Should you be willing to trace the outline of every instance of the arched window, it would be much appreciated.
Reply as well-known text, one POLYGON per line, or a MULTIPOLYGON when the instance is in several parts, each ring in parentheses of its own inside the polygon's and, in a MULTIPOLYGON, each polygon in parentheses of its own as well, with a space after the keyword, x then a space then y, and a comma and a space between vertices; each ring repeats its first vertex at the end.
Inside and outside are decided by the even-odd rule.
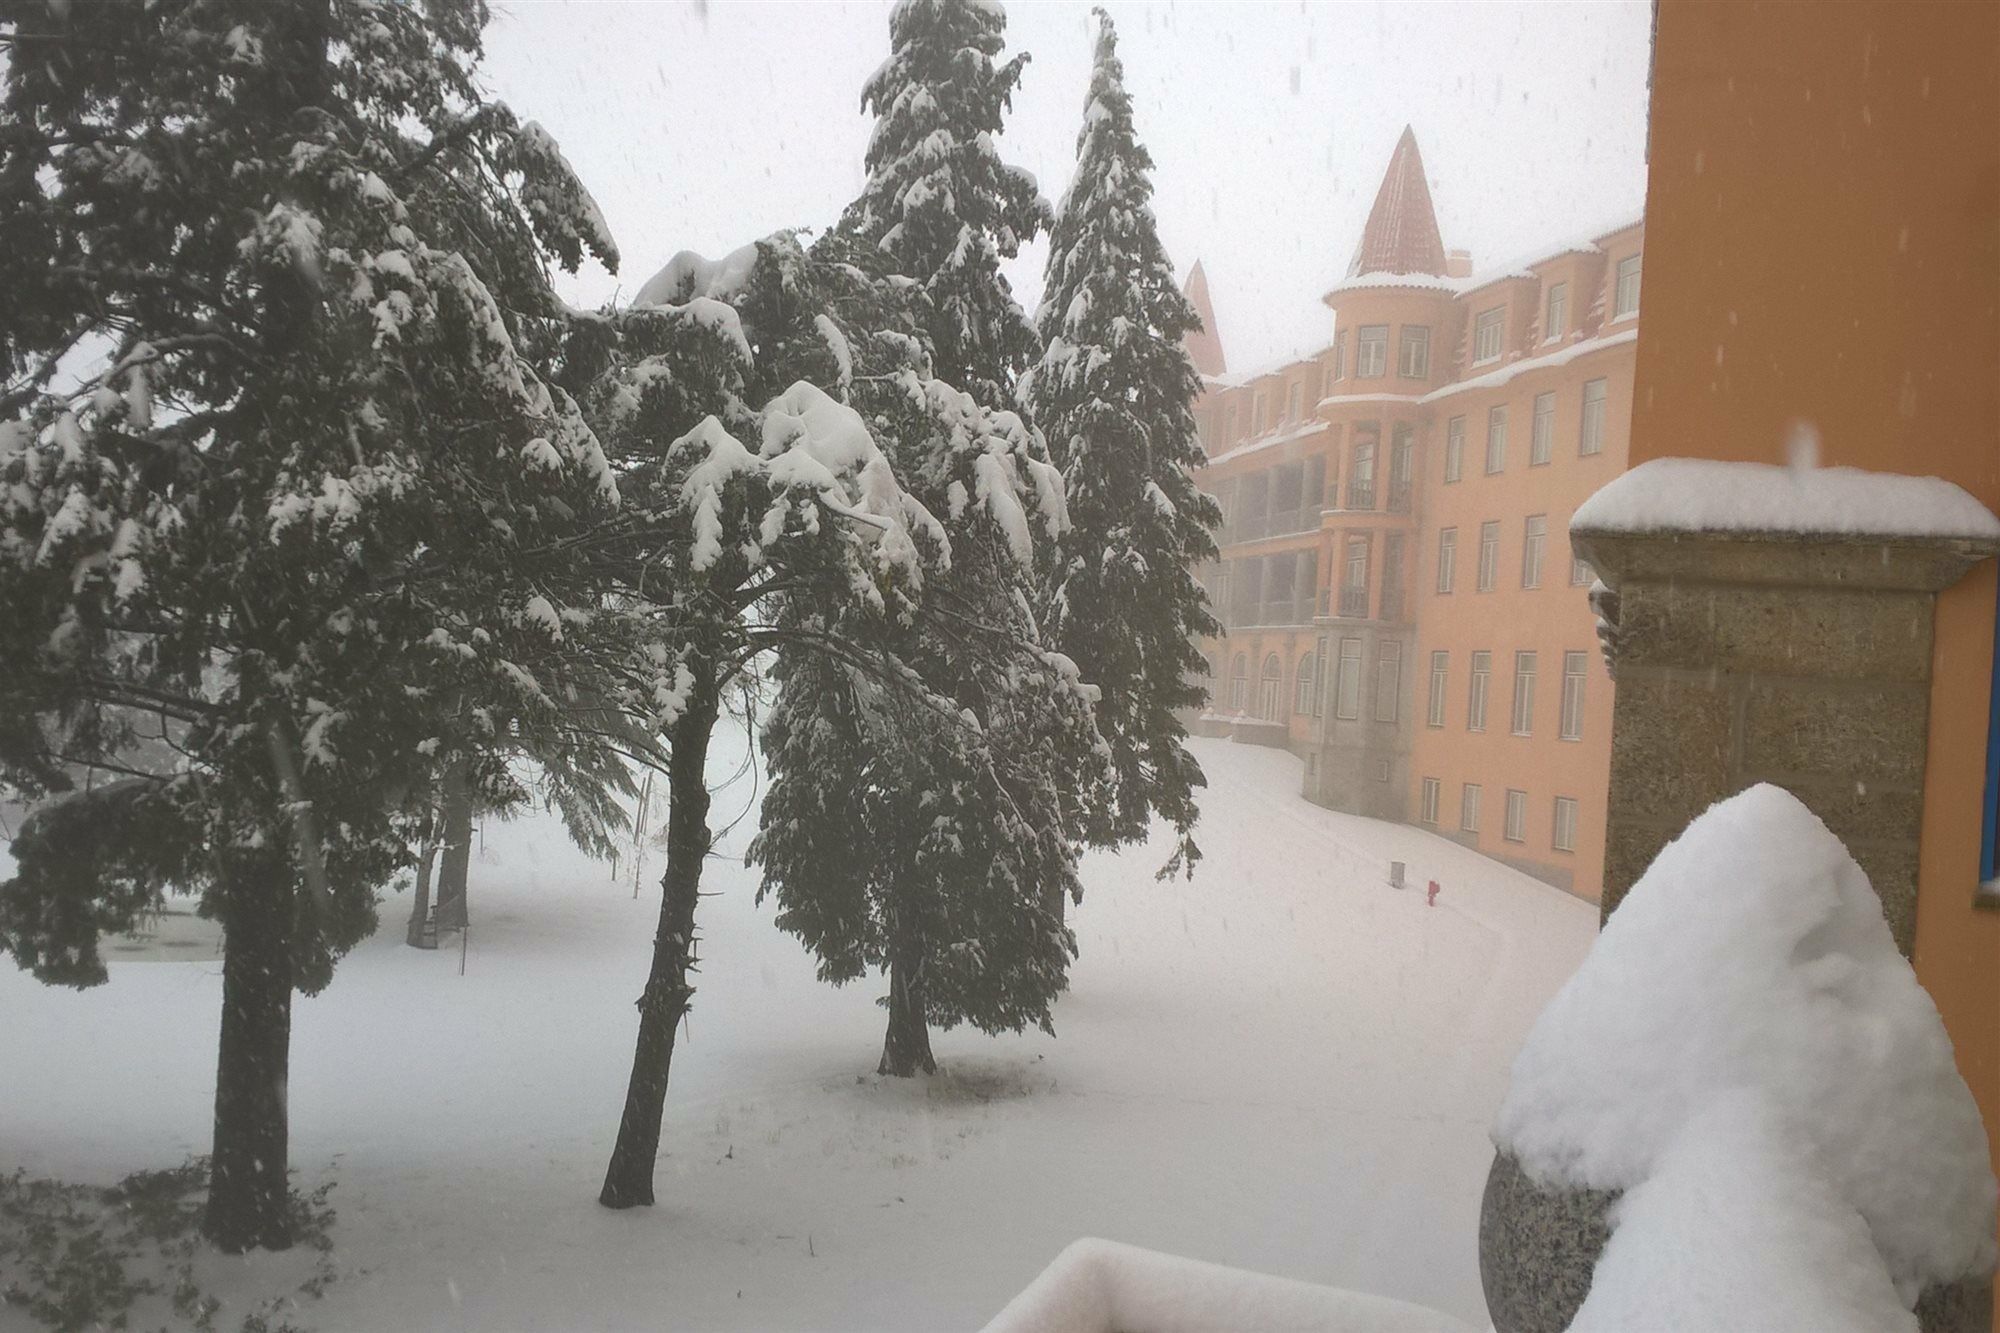
POLYGON ((1312 712, 1314 697, 1314 656, 1309 652, 1300 658, 1295 676, 1295 694, 1294 713, 1301 715, 1308 715, 1312 712))
POLYGON ((1228 707, 1237 712, 1242 712, 1247 704, 1247 658, 1245 654, 1240 653, 1235 656, 1229 688, 1228 707))
POLYGON ((1278 654, 1272 653, 1264 661, 1259 688, 1257 716, 1267 720, 1277 720, 1282 716, 1280 711, 1282 675, 1282 667, 1278 654))

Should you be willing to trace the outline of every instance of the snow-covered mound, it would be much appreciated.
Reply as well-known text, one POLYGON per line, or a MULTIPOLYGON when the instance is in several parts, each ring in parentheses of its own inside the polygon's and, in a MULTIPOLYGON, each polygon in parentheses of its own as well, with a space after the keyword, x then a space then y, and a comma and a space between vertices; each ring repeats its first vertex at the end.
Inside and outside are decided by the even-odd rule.
POLYGON ((1768 1109, 1772 1135, 1801 1145, 1837 1197, 1860 1213, 1907 1307, 1920 1288, 1986 1273, 1994 1263, 1995 1186, 1977 1107, 1958 1072, 1937 1011, 1896 948, 1868 879, 1838 839, 1795 796, 1760 784, 1708 809, 1660 854, 1611 918, 1585 962, 1539 1018, 1515 1064, 1512 1085, 1496 1122, 1495 1142, 1540 1183, 1630 1191, 1659 1174, 1674 1154, 1718 1151, 1713 1138, 1688 1140, 1696 1119, 1736 1090, 1753 1090, 1768 1109))
POLYGON ((1612 1209, 1613 1233, 1597 1265, 1589 1295, 1568 1333, 1722 1333, 1753 1329, 1763 1333, 1915 1333, 1919 1326, 1892 1283, 1859 1213, 1833 1192, 1814 1153, 1777 1123, 1760 1095, 1737 1092, 1723 1095, 1695 1116, 1661 1160, 1656 1174, 1623 1197, 1612 1209))

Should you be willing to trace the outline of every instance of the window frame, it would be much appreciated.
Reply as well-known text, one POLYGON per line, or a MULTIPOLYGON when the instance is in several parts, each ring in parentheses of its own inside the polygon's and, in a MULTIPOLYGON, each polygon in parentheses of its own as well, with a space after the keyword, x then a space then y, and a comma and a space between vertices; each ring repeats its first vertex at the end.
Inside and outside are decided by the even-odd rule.
POLYGON ((1567 334, 1567 281, 1558 281, 1549 285, 1545 292, 1543 342, 1551 342, 1567 334))
POLYGON ((1467 721, 1466 728, 1468 732, 1485 733, 1489 703, 1492 654, 1492 650, 1472 650, 1469 666, 1467 721))
POLYGON ((1340 641, 1338 663, 1336 668, 1335 715, 1337 720, 1356 721, 1360 718, 1362 655, 1363 641, 1357 637, 1343 637, 1340 641))
POLYGON ((1525 843, 1528 808, 1528 793, 1523 789, 1507 788, 1503 807, 1503 841, 1520 844, 1525 843))
POLYGON ((1500 541, 1500 520, 1486 520, 1481 523, 1475 591, 1482 593, 1491 592, 1496 589, 1500 541))
POLYGON ((1548 525, 1546 514, 1533 514, 1524 517, 1521 583, 1522 590, 1536 590, 1542 588, 1548 525))
POLYGON ((1504 474, 1508 444, 1508 418, 1507 405, 1503 403, 1489 407, 1485 455, 1485 476, 1504 474))
POLYGON ((1506 308, 1504 303, 1475 314, 1473 324, 1473 352, 1472 365, 1479 366, 1498 361, 1504 353, 1506 308), (1491 351, 1484 350, 1490 341, 1491 351))
POLYGON ((1374 379, 1387 377, 1387 353, 1390 325, 1382 324, 1357 326, 1355 374, 1356 379, 1374 379))
POLYGON ((1439 528, 1436 564, 1435 591, 1437 595, 1451 595, 1455 588, 1455 571, 1458 529, 1454 526, 1439 528))
POLYGON ((1419 818, 1420 823, 1433 828, 1437 827, 1440 819, 1441 793, 1441 780, 1435 777, 1425 776, 1421 781, 1420 811, 1419 818))
POLYGON ((1446 725, 1449 666, 1449 649, 1433 649, 1430 655, 1429 678, 1429 693, 1427 701, 1426 724, 1429 728, 1440 729, 1446 725))
POLYGON ((1285 699, 1282 658, 1275 652, 1269 652, 1263 662, 1258 679, 1258 709, 1256 716, 1265 721, 1283 721, 1286 717, 1279 715, 1279 709, 1285 699), (1275 663, 1277 669, 1274 674, 1271 669, 1275 663))
POLYGON ((1375 695, 1372 713, 1375 722, 1393 724, 1400 718, 1400 690, 1402 670, 1402 644, 1398 639, 1380 639, 1377 644, 1376 663, 1375 695))
POLYGON ((1463 461, 1465 438, 1465 417, 1461 414, 1447 419, 1445 442, 1443 454, 1443 484, 1459 483, 1463 475, 1463 461))
POLYGON ((1582 389, 1578 457, 1595 456, 1603 452, 1605 427, 1608 414, 1608 378, 1600 377, 1585 382, 1582 389))
POLYGON ((1483 791, 1481 783, 1465 782, 1461 784, 1461 796, 1460 831, 1477 835, 1481 832, 1480 826, 1483 791))
POLYGON ((1513 702, 1510 724, 1510 735, 1517 737, 1532 737, 1535 698, 1538 682, 1538 664, 1536 650, 1516 649, 1515 656, 1513 702))
POLYGON ((1530 467, 1549 465, 1552 460, 1556 393, 1550 389, 1534 396, 1531 416, 1530 467))
POLYGON ((1574 854, 1580 814, 1577 798, 1557 795, 1553 799, 1551 842, 1552 851, 1574 854))
POLYGON ((1614 267, 1613 320, 1619 320, 1636 317, 1639 313, 1641 299, 1642 251, 1620 259, 1614 267), (1627 304, 1628 282, 1630 300, 1627 304))
POLYGON ((1403 379, 1428 380, 1430 373, 1430 327, 1425 325, 1406 325, 1401 326, 1399 342, 1398 377, 1403 379))
POLYGON ((1582 650, 1564 650, 1563 657, 1562 694, 1560 710, 1558 740, 1570 742, 1581 742, 1587 693, 1588 665, 1588 653, 1582 650))

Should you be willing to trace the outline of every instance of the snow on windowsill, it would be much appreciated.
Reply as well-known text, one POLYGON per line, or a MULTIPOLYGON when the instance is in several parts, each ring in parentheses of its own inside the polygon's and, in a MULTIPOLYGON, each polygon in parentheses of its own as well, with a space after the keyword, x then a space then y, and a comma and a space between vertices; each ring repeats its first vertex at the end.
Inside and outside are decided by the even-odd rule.
POLYGON ((1574 511, 1571 531, 1619 533, 1714 532, 1837 536, 1857 538, 1908 537, 2000 541, 2000 519, 1963 488, 1941 478, 1870 472, 1848 467, 1813 468, 1686 458, 1661 458, 1645 462, 1607 483, 1574 511))
POLYGON ((1472 1326, 1432 1310, 1383 1297, 1237 1269, 1094 1238, 1075 1240, 986 1326, 985 1333, 1204 1333, 1217 1329, 1310 1329, 1325 1333, 1474 1333, 1472 1326))
POLYGON ((1636 341, 1639 330, 1635 327, 1610 334, 1576 342, 1557 351, 1517 361, 1473 378, 1446 385, 1424 396, 1420 401, 1428 403, 1469 391, 1502 386, 1523 373, 1559 366, 1586 355, 1636 341))

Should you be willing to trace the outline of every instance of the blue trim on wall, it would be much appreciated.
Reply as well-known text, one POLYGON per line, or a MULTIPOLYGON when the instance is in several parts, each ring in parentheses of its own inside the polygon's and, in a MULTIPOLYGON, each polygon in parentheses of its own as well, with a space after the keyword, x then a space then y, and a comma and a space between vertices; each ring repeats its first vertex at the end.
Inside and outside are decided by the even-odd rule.
POLYGON ((1994 677, 1989 712, 1989 729, 1983 814, 1984 818, 1980 872, 1981 882, 1990 883, 2000 879, 2000 605, 1996 605, 1994 677))

